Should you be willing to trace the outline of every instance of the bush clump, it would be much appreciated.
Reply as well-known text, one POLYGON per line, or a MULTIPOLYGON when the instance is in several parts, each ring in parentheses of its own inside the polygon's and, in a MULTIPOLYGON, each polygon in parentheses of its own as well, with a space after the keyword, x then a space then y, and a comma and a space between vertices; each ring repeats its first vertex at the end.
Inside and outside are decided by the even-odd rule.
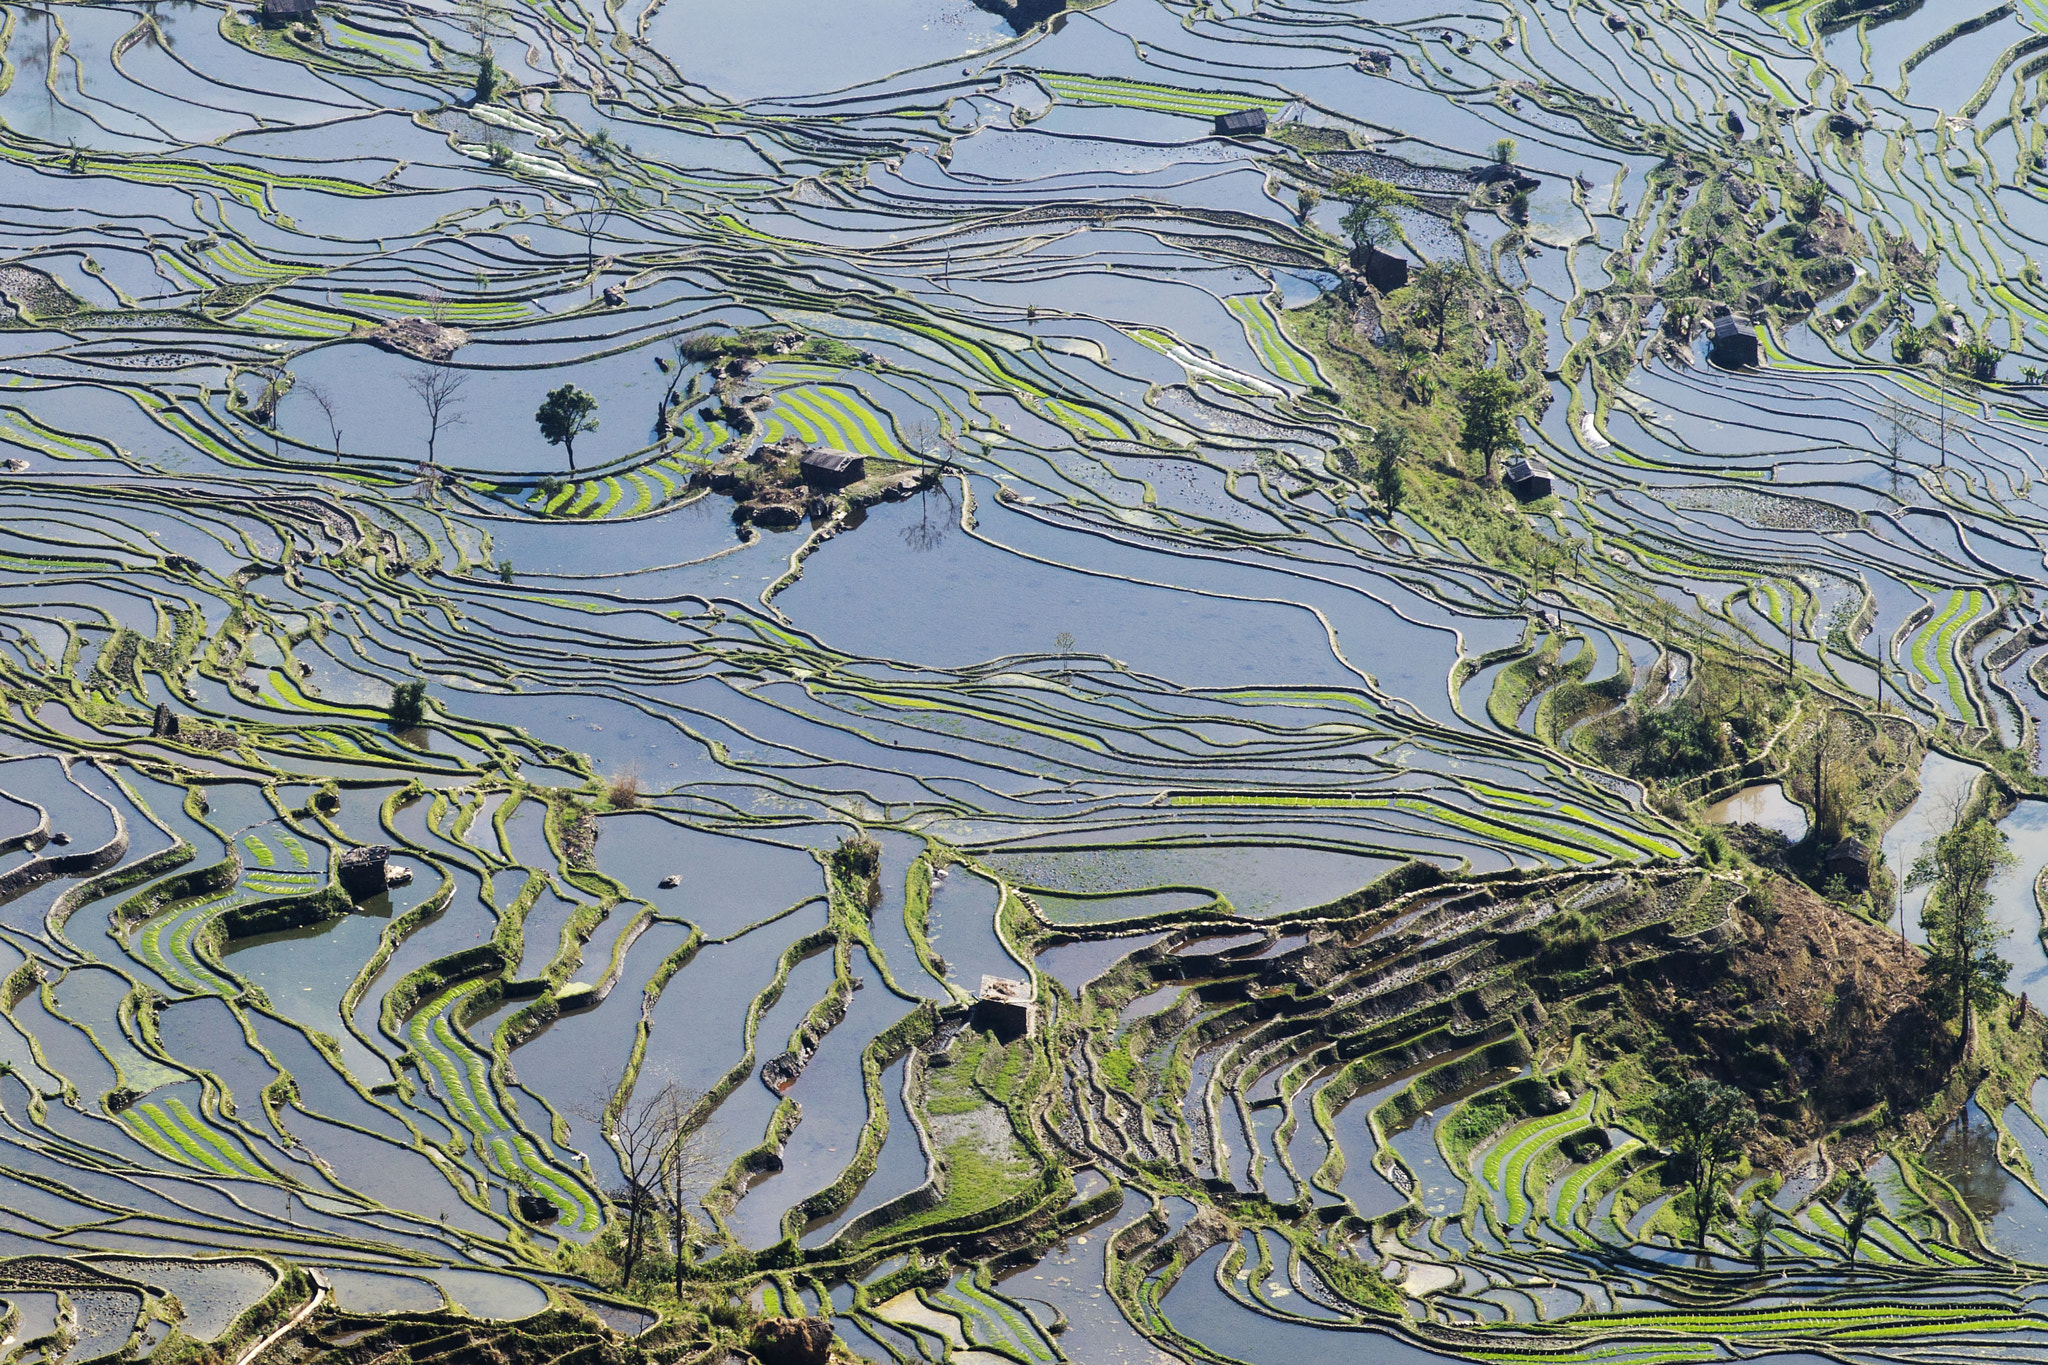
POLYGON ((1550 918, 1539 927, 1537 933, 1539 944, 1538 963, 1545 967, 1574 966, 1581 964, 1601 939, 1597 930, 1583 911, 1571 910, 1550 918))
POLYGON ((388 707, 389 720, 392 726, 400 730, 415 729, 423 723, 425 716, 426 683, 421 680, 411 680, 394 685, 388 707))
POLYGON ((844 882, 863 889, 866 907, 872 910, 880 901, 881 849, 879 843, 869 836, 858 834, 840 839, 831 856, 832 871, 844 882))

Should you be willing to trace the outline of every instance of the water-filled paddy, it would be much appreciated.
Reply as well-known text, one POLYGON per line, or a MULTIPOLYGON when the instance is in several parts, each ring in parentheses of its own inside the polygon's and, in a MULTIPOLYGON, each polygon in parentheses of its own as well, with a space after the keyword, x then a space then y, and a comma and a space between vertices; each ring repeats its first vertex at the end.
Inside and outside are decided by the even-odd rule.
MULTIPOLYGON (((1659 970, 1576 977, 1571 914, 1627 945, 1697 945, 1770 917, 1691 861, 1702 820, 1808 834, 1814 717, 1843 717, 1837 761, 1868 777, 1859 829, 1894 879, 1936 842, 1986 770, 2015 862, 1986 889, 2012 994, 2048 998, 2040 934, 2043 549, 2038 241, 2036 17, 1814 7, 1204 7, 1122 0, 1028 32, 962 0, 722 9, 673 0, 606 25, 548 6, 327 10, 266 30, 241 11, 62 4, 16 14, 5 34, 5 228, 0 580, 0 1046, 6 1254, 67 1246, 182 1302, 187 1336, 219 1334, 271 1270, 176 1256, 241 1248, 328 1269, 343 1311, 522 1320, 547 1304, 536 1274, 629 1335, 661 1283, 615 1284, 619 1114, 672 1082, 708 1147, 689 1248, 720 1298, 829 1312, 858 1351, 995 1360, 1313 1359, 1511 1351, 1614 1365, 1823 1345, 1866 1361, 2030 1350, 2034 1319, 1912 1320, 1919 1304, 2031 1300, 2045 1207, 2021 1175, 2048 1158, 2024 1077, 1909 1129, 1924 1094, 1858 1102, 1910 1196, 1844 1273, 1838 1193, 1795 1175, 1769 1286, 1741 1279, 1732 1242, 1692 1272, 1641 1113, 1600 1072, 1638 1042, 1603 1011, 1659 970), (1415 301, 1346 274, 1349 171, 1410 187, 1380 243, 1411 263, 1464 263, 1479 286, 1434 338, 1415 301), (1556 496, 1522 505, 1475 477, 1450 406, 1456 365, 1509 373, 1556 496), (763 503, 746 451, 782 439, 863 456, 874 479, 851 504, 814 487, 763 503), (1681 781, 1600 746, 1619 716, 1677 732, 1700 702, 1717 767, 1681 781), (1713 304, 1760 316, 1765 368, 1706 369, 1700 327, 1713 304), (988 1043, 983 977, 1030 979, 1030 1035, 988 1043), (383 843, 412 884, 350 897, 338 856, 383 843), (1524 1067, 1567 1086, 1563 1108, 1516 1109, 1475 1083, 1524 1067), (533 410, 573 383, 603 420, 551 444, 533 410), (1356 894, 1410 860, 1489 892, 1356 894), (1374 471, 1383 431, 1414 427, 1400 511, 1374 471), (1906 356, 1991 345, 1997 378, 1906 356), (854 1299, 919 1253, 931 1274, 854 1299), (478 43, 510 83, 476 100, 478 43), (1253 108, 1265 132, 1220 137, 1217 117, 1253 108), (789 1226, 797 1258, 755 1266, 789 1226), (1797 705, 1769 709, 1787 659, 1797 705), (1715 700, 1721 665, 1754 680, 1715 700)), ((0 1285, 22 1342, 64 1326, 76 1361, 129 1342, 139 1290, 0 1285)), ((1778 1038, 1767 999, 1745 1003, 1743 1067, 1778 1119, 1801 1113, 1804 1058, 1865 1030, 1832 980, 1820 1035, 1778 1038)), ((1861 910, 1923 943, 1919 886, 1861 910)))

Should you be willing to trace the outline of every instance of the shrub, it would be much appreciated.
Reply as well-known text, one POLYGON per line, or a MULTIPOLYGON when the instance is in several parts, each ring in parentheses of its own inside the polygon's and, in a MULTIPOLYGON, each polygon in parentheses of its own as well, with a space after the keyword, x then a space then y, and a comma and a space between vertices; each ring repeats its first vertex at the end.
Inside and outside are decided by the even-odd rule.
POLYGON ((875 877, 880 869, 881 848, 875 840, 864 835, 854 835, 841 838, 832 855, 833 869, 842 876, 851 879, 865 879, 875 877))
POLYGON ((881 847, 875 840, 865 835, 857 834, 841 839, 831 855, 832 870, 840 879, 862 889, 867 909, 872 909, 880 902, 881 847))
POLYGON ((1988 382, 1995 379, 2002 354, 1998 349, 1982 339, 1974 339, 1959 348, 1957 358, 1967 369, 1972 378, 1981 382, 1988 382))
POLYGON ((1683 778, 1722 767, 1730 760, 1719 722, 1688 697, 1663 710, 1648 709, 1638 713, 1635 726, 1639 751, 1638 771, 1657 778, 1683 778))
POLYGON ((677 342, 677 353, 685 361, 704 363, 730 357, 753 357, 772 351, 777 328, 749 328, 731 333, 719 333, 707 330, 693 333, 677 342))
POLYGON ((426 682, 419 680, 412 680, 394 685, 388 709, 390 723, 395 729, 406 730, 417 728, 424 722, 425 714, 426 682))
POLYGON ((1538 962, 1545 966, 1578 965, 1599 941, 1598 932, 1586 915, 1576 909, 1552 917, 1538 928, 1539 949, 1538 962))
POLYGON ((606 781, 606 798, 612 809, 625 810, 635 808, 640 802, 642 791, 641 779, 637 769, 629 766, 612 774, 606 781))
POLYGON ((836 338, 826 337, 813 337, 805 344, 804 353, 808 358, 844 367, 854 367, 860 363, 861 353, 854 347, 836 338))

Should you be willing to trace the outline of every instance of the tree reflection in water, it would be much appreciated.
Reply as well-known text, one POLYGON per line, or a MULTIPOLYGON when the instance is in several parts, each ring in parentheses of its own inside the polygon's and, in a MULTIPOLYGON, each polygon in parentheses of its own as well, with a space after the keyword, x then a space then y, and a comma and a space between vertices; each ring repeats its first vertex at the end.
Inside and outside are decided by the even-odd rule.
POLYGON ((1998 1131, 1973 1100, 1961 1116, 1944 1131, 1927 1151, 1927 1166, 1950 1183, 1976 1217, 1987 1224, 2009 1206, 2014 1181, 1999 1162, 1997 1153, 1998 1131))

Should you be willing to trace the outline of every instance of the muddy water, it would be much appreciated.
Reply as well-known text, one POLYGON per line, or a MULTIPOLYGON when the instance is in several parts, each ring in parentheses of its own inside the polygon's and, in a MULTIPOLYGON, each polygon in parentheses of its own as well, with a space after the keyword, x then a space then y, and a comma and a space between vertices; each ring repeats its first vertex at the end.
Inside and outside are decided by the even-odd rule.
POLYGON ((1788 798, 1781 783, 1766 783, 1745 788, 1706 807, 1701 814, 1703 819, 1712 824, 1754 824, 1781 834, 1793 844, 1805 836, 1810 823, 1805 809, 1788 798))

